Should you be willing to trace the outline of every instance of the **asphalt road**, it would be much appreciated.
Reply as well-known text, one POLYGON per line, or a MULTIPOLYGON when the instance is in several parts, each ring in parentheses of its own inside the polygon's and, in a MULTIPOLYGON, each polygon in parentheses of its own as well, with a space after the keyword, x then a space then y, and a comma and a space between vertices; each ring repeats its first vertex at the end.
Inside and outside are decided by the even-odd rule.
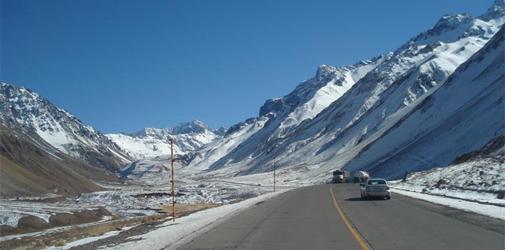
POLYGON ((352 184, 337 184, 308 187, 290 191, 259 204, 234 216, 191 241, 179 249, 353 249, 497 249, 505 250, 504 225, 502 221, 425 202, 394 194, 391 200, 368 200, 364 201, 359 198, 359 186, 352 184))

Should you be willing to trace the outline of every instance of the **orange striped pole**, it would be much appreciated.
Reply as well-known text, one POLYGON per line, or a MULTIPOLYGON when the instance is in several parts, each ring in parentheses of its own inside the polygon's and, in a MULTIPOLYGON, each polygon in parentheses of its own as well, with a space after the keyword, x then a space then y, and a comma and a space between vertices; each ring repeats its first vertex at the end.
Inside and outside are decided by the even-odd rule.
POLYGON ((171 154, 170 158, 171 168, 171 177, 172 177, 171 181, 172 191, 171 189, 172 201, 172 218, 174 223, 175 221, 176 214, 175 211, 175 181, 174 170, 174 166, 173 147, 173 139, 170 139, 171 147, 171 154))

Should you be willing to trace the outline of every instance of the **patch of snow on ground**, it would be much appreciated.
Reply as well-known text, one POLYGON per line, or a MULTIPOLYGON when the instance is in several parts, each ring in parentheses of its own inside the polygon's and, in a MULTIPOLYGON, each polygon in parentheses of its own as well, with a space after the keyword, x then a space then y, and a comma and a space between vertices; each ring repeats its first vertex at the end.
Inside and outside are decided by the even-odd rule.
MULTIPOLYGON (((126 185, 106 185, 109 190, 82 194, 76 197, 68 197, 64 200, 51 203, 29 200, 0 200, 0 225, 5 225, 17 227, 19 219, 25 216, 32 215, 40 218, 47 222, 51 216, 57 213, 69 213, 85 209, 103 207, 116 216, 125 217, 131 217, 158 214, 164 205, 170 204, 172 200, 171 196, 170 179, 167 172, 165 178, 154 179, 152 185, 145 185, 130 182, 126 185)), ((184 204, 213 204, 222 205, 234 203, 273 191, 270 181, 273 177, 268 174, 263 174, 254 178, 250 177, 246 180, 222 179, 217 178, 196 180, 184 178, 184 171, 180 168, 179 172, 180 176, 176 184, 177 203, 184 204)), ((277 182, 278 190, 285 188, 277 182)))
POLYGON ((396 189, 391 189, 392 192, 418 199, 424 200, 454 208, 472 212, 500 219, 505 221, 505 207, 493 205, 480 204, 480 203, 444 197, 427 194, 415 192, 396 189))
POLYGON ((505 156, 496 156, 477 159, 443 168, 437 168, 426 171, 417 172, 409 175, 406 182, 400 182, 393 184, 394 188, 415 192, 449 197, 500 205, 505 205, 505 199, 498 197, 505 192, 505 156))
POLYGON ((28 201, 19 201, 2 199, 0 202, 0 225, 8 225, 13 227, 17 227, 19 219, 28 215, 34 216, 44 220, 45 222, 49 222, 50 216, 57 213, 70 213, 73 211, 83 209, 75 206, 61 206, 49 203, 38 202, 28 201))
POLYGON ((50 247, 45 250, 64 250, 71 249, 71 248, 83 245, 99 240, 107 238, 118 235, 121 231, 124 231, 129 229, 133 227, 125 227, 125 228, 115 231, 110 231, 99 236, 95 236, 81 239, 74 241, 68 243, 63 246, 59 247, 50 247))
POLYGON ((179 246, 189 241, 193 238, 208 230, 217 224, 259 202, 267 200, 280 194, 287 190, 266 194, 240 202, 200 211, 176 220, 176 222, 168 221, 159 226, 159 228, 141 236, 134 236, 130 242, 126 242, 122 244, 114 246, 109 246, 99 249, 175 249, 179 246))

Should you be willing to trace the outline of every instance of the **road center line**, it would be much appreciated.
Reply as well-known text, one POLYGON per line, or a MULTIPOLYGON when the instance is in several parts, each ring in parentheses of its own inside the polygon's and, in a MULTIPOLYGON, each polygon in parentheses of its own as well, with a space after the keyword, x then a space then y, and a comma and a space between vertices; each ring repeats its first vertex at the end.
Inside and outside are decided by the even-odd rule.
POLYGON ((337 213, 339 214, 341 218, 344 222, 348 229, 359 244, 363 250, 370 250, 371 248, 361 235, 356 229, 350 222, 346 215, 344 213, 337 201, 334 193, 332 188, 329 189, 329 190, 333 200, 333 204, 336 209, 337 213))

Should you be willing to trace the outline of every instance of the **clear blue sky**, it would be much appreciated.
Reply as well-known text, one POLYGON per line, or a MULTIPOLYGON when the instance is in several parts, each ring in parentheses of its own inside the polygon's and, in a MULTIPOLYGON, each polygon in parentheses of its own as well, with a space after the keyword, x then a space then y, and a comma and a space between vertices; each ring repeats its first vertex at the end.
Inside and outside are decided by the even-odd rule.
POLYGON ((37 91, 54 103, 72 112, 83 121, 104 132, 135 131, 145 127, 165 127, 198 118, 213 127, 232 125, 246 118, 256 116, 260 107, 266 99, 286 95, 300 82, 313 76, 318 65, 325 64, 340 66, 349 64, 393 50, 413 36, 429 28, 444 14, 465 12, 475 15, 482 13, 492 4, 493 0, 339 1, 271 1, 230 1, 82 0, 32 0, 1 0, 1 80, 37 91))

